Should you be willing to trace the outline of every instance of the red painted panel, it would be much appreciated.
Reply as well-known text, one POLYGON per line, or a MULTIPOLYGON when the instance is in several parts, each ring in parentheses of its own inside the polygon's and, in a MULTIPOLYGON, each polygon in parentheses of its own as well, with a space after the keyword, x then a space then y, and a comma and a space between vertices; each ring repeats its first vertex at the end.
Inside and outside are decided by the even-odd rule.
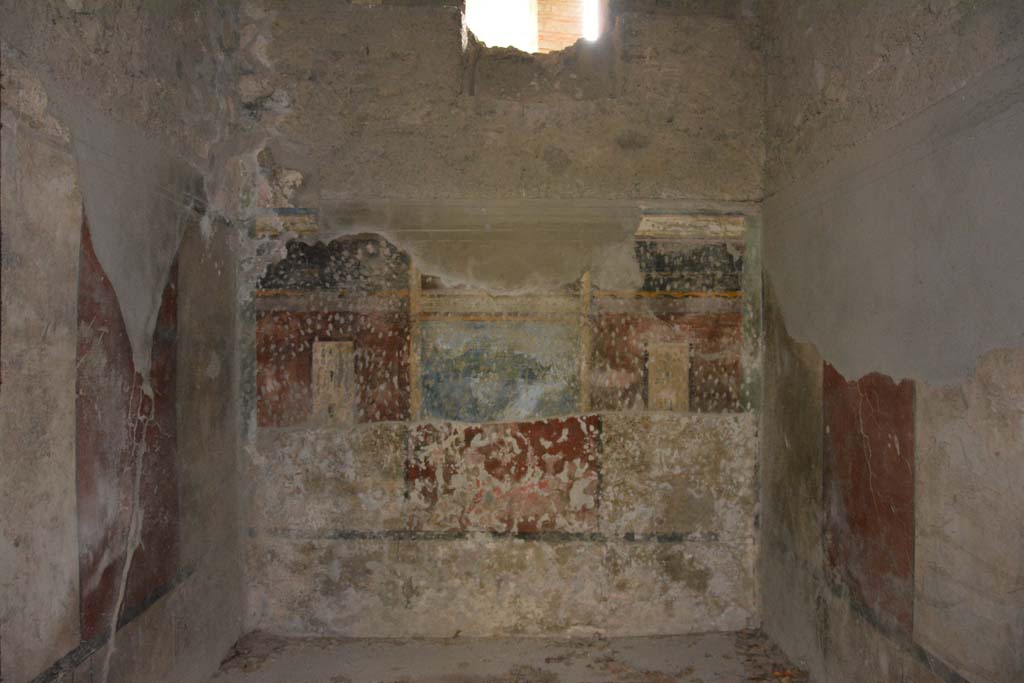
POLYGON ((257 359, 257 401, 258 423, 260 427, 301 425, 309 420, 312 410, 312 350, 314 341, 353 341, 355 348, 355 373, 358 389, 357 419, 361 422, 404 420, 410 416, 409 373, 409 324, 407 311, 389 313, 265 311, 258 314, 256 329, 257 359))
POLYGON ((534 533, 551 531, 576 532, 596 530, 600 474, 600 417, 592 416, 505 424, 465 425, 445 423, 420 425, 412 430, 406 475, 410 504, 410 527, 417 529, 534 533))
POLYGON ((640 409, 644 408, 646 350, 645 341, 651 330, 658 322, 656 318, 623 313, 604 313, 593 318, 593 348, 591 397, 592 407, 598 410, 623 410, 640 409))
POLYGON ((526 468, 513 479, 510 495, 510 521, 517 533, 533 533, 549 531, 575 532, 596 530, 600 472, 600 417, 593 415, 576 418, 556 419, 520 424, 519 428, 526 440, 528 456, 526 468))
POLYGON ((132 558, 119 622, 126 622, 172 585, 178 570, 179 522, 176 444, 175 382, 176 360, 176 264, 172 269, 159 312, 152 348, 152 401, 142 390, 142 377, 135 372, 130 346, 115 292, 94 253, 87 225, 83 227, 79 279, 78 367, 76 409, 76 456, 82 636, 86 641, 102 635, 109 626, 119 599, 133 510, 141 521, 140 542, 132 558))
POLYGON ((828 558, 836 579, 845 583, 856 597, 880 616, 904 626, 909 632, 912 628, 914 584, 914 385, 909 379, 897 384, 889 377, 874 372, 856 381, 848 381, 826 362, 823 377, 823 403, 825 475, 825 525, 828 558))
POLYGON ((690 343, 690 410, 694 412, 737 412, 742 410, 741 327, 741 313, 699 313, 681 312, 643 315, 628 313, 603 313, 594 317, 591 404, 597 410, 640 410, 646 405, 646 344, 652 341, 690 343))

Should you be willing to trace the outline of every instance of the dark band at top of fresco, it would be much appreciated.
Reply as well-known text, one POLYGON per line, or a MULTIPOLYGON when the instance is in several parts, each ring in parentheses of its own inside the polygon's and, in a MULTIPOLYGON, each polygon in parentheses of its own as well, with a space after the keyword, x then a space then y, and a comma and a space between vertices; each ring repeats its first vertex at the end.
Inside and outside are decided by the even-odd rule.
MULTIPOLYGON (((420 276, 420 285, 423 292, 437 294, 467 292, 474 291, 473 285, 448 281, 443 277, 425 273, 420 276)), ((548 287, 544 292, 549 295, 558 294, 578 296, 581 288, 579 279, 561 285, 548 287)))
POLYGON ((738 291, 742 290, 743 247, 740 243, 720 242, 711 244, 659 241, 636 241, 635 253, 640 270, 644 278, 642 291, 738 291))
POLYGON ((264 290, 290 290, 294 291, 345 290, 356 292, 373 292, 407 289, 410 256, 379 236, 359 235, 337 239, 328 243, 318 242, 309 244, 296 240, 287 241, 285 258, 268 266, 267 270, 258 283, 258 288, 264 290))

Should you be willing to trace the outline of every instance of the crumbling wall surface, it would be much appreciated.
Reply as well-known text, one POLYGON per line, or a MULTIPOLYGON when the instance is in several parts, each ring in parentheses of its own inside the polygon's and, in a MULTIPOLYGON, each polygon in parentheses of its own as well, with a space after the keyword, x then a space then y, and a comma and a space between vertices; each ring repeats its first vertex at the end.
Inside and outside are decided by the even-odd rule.
MULTIPOLYGON (((737 629, 753 623, 753 421, 750 415, 679 418, 675 416, 591 416, 514 424, 458 427, 480 443, 474 449, 463 443, 409 445, 410 428, 391 425, 273 435, 254 464, 254 541, 250 547, 252 626, 277 632, 382 637, 525 634, 529 635, 646 634, 737 629), (573 439, 603 440, 575 451, 573 439), (654 488, 641 502, 635 490, 654 488), (556 444, 568 432, 569 444, 556 444), (296 495, 310 503, 295 505, 296 495)), ((411 428, 413 432, 436 432, 438 427, 428 424, 411 428)))
POLYGON ((761 65, 756 18, 748 3, 617 3, 613 28, 600 41, 541 56, 483 47, 463 31, 459 3, 268 2, 249 7, 263 37, 263 65, 243 78, 243 119, 262 129, 265 143, 250 171, 261 176, 243 249, 239 296, 247 308, 241 339, 251 346, 242 381, 249 427, 249 626, 285 632, 381 636, 627 633, 660 633, 737 628, 756 623, 755 456, 760 301, 756 206, 761 193, 761 65))
POLYGON ((236 420, 230 402, 203 431, 181 421, 203 411, 210 384, 195 389, 192 361, 209 365, 212 346, 230 368, 231 348, 216 331, 198 328, 191 319, 206 304, 232 321, 233 279, 222 280, 230 295, 218 302, 207 286, 235 269, 229 249, 190 250, 202 263, 181 264, 178 249, 186 227, 198 236, 204 184, 232 117, 231 105, 213 94, 230 74, 226 57, 237 34, 232 3, 116 3, 88 2, 3 3, 3 323, 0 348, 3 360, 3 600, 0 629, 3 680, 63 680, 75 672, 101 680, 195 680, 213 667, 237 629, 241 588, 236 573, 213 566, 205 554, 221 550, 239 531, 235 496, 220 490, 217 506, 198 501, 205 475, 234 471, 234 448, 211 434, 234 436, 236 420), (186 305, 177 298, 181 283, 202 300, 186 305), (178 438, 179 428, 211 435, 201 442, 178 438))
POLYGON ((753 200, 761 195, 761 62, 754 13, 706 12, 700 3, 652 11, 621 11, 609 33, 595 44, 581 42, 563 52, 535 56, 508 49, 485 49, 471 41, 465 48, 459 3, 354 3, 318 0, 301 3, 267 1, 261 4, 273 18, 273 35, 265 51, 274 69, 252 80, 247 110, 255 114, 283 99, 291 107, 271 148, 280 163, 305 175, 298 206, 317 208, 320 199, 540 198, 681 198, 753 200))
POLYGON ((1022 441, 1020 349, 1024 343, 1021 195, 1017 190, 1024 134, 1024 7, 1014 2, 816 3, 781 1, 765 3, 767 142, 764 267, 775 294, 768 316, 762 460, 763 610, 767 632, 823 681, 1016 681, 1024 674, 1021 581, 1021 495, 1020 445, 1022 441))
MULTIPOLYGON (((915 442, 912 451, 878 448, 887 431, 871 420, 873 396, 865 395, 864 429, 842 430, 842 440, 863 443, 865 451, 848 462, 848 474, 829 473, 829 450, 834 448, 835 419, 830 426, 827 403, 864 382, 830 384, 824 374, 834 372, 812 346, 792 340, 769 293, 766 338, 764 415, 762 425, 762 548, 760 570, 764 629, 792 656, 803 661, 819 681, 861 680, 931 682, 946 681, 1014 681, 1020 677, 1024 626, 1018 593, 1021 576, 1021 498, 1013 492, 1021 480, 1021 350, 991 352, 981 360, 977 374, 959 385, 914 384, 913 420, 901 419, 902 429, 913 429, 915 442), (890 502, 895 494, 914 499, 909 548, 903 525, 892 523, 899 508, 890 502), (828 503, 827 487, 835 488, 865 514, 858 516, 828 503), (851 561, 833 551, 838 523, 844 544, 863 555, 851 561), (905 484, 907 475, 882 477, 886 467, 899 467, 912 476, 911 486, 905 484), (856 470, 869 465, 878 468, 877 476, 856 470), (871 563, 871 555, 891 564, 871 563), (909 577, 904 558, 910 555, 909 577)), ((889 396, 899 396, 895 384, 889 396)), ((859 419, 859 410, 846 413, 859 419)))
POLYGON ((759 309, 759 291, 745 270, 757 221, 739 214, 657 214, 643 218, 631 243, 636 283, 628 288, 598 287, 587 270, 559 287, 504 292, 448 282, 378 234, 264 238, 254 299, 255 359, 247 383, 254 427, 249 454, 249 626, 270 631, 371 637, 626 634, 659 634, 742 628, 756 623, 755 536, 756 385, 759 333, 750 311, 759 309))
POLYGON ((762 545, 758 573, 761 584, 763 627, 788 654, 819 675, 824 672, 825 646, 828 642, 827 591, 822 590, 824 561, 823 530, 822 376, 823 362, 812 345, 795 342, 788 336, 769 281, 765 289, 765 342, 760 482, 761 516, 759 528, 762 545))
POLYGON ((231 74, 230 51, 239 45, 236 25, 237 3, 226 1, 199 3, 187 1, 114 3, 109 0, 47 0, 29 3, 4 0, 2 38, 12 57, 31 67, 35 76, 50 90, 82 98, 70 104, 90 103, 112 119, 145 130, 147 137, 196 167, 208 160, 216 142, 229 134, 231 120, 223 115, 233 91, 215 87, 231 74))
POLYGON ((1021 31, 1022 9, 1014 0, 900 2, 829 0, 821 3, 802 0, 775 0, 763 3, 767 96, 773 105, 766 111, 767 184, 770 195, 845 155, 860 143, 926 110, 970 82, 1019 55, 1024 47, 1021 31))
MULTIPOLYGON (((762 426, 761 515, 761 552, 758 576, 761 583, 763 629, 791 656, 811 672, 815 680, 837 683, 854 680, 889 682, 935 683, 961 680, 947 665, 916 643, 895 605, 914 604, 913 576, 909 588, 905 573, 890 580, 885 567, 867 566, 860 557, 837 556, 833 548, 837 540, 860 551, 862 538, 875 557, 888 557, 891 550, 907 551, 907 546, 889 547, 887 527, 863 529, 851 521, 873 521, 875 512, 888 512, 889 500, 871 498, 874 485, 884 488, 889 482, 845 478, 827 464, 826 443, 835 444, 826 428, 826 372, 833 372, 812 345, 795 341, 788 334, 770 287, 766 291, 766 345, 762 426), (830 487, 840 495, 831 498, 834 505, 843 494, 862 515, 849 514, 842 507, 825 507, 830 487)), ((866 445, 879 443, 885 432, 868 423, 865 438, 859 430, 841 433, 846 444, 852 438, 866 445)), ((904 461, 881 451, 878 463, 899 466, 904 461)), ((852 472, 872 463, 861 454, 852 461, 852 472)), ((836 388, 859 385, 842 382, 832 385, 836 388)))
MULTIPOLYGON (((153 385, 156 402, 152 416, 132 414, 128 419, 147 426, 143 442, 117 431, 118 422, 109 420, 109 404, 120 410, 117 379, 121 367, 132 370, 123 323, 114 315, 90 315, 88 333, 80 337, 82 366, 102 365, 109 381, 104 386, 88 375, 79 377, 78 515, 80 566, 82 643, 47 672, 44 681, 70 674, 86 680, 132 681, 203 680, 216 666, 241 630, 242 586, 237 456, 237 405, 232 399, 234 361, 229 339, 234 327, 233 266, 229 230, 219 230, 206 240, 194 220, 185 235, 169 298, 175 308, 162 310, 153 368, 174 368, 174 374, 154 373, 153 385), (97 351, 95 345, 107 335, 119 337, 120 352, 97 351), (123 518, 137 514, 139 544, 126 555, 124 546, 132 544, 131 524, 123 518), (113 640, 106 635, 115 616, 120 626, 113 640), (99 519, 93 508, 108 512, 115 520, 99 519), (89 443, 99 436, 106 449, 98 451, 89 443), (177 400, 168 408, 161 404, 166 393, 177 400), (83 481, 82 469, 94 474, 83 481), (117 453, 117 444, 129 451, 117 453)), ((141 382, 136 374, 134 384, 126 382, 135 400, 128 405, 138 411, 141 382)))
POLYGON ((169 269, 175 256, 189 207, 202 203, 202 174, 212 168, 214 148, 225 140, 233 118, 228 51, 236 48, 237 33, 233 3, 138 3, 134 6, 100 1, 4 3, 3 41, 6 54, 26 65, 45 88, 50 107, 69 128, 81 174, 82 190, 96 253, 118 296, 132 346, 133 363, 147 383, 152 338, 169 269))

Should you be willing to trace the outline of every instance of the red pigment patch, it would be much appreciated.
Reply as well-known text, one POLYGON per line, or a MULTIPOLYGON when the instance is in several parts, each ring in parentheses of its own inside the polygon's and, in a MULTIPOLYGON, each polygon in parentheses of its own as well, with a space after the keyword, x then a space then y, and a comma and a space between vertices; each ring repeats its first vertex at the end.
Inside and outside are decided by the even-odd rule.
POLYGON ((177 265, 172 266, 158 316, 152 347, 152 401, 142 392, 142 377, 135 372, 130 344, 115 293, 94 252, 87 226, 83 226, 79 279, 78 363, 76 413, 76 461, 82 639, 87 641, 103 634, 111 623, 120 588, 133 507, 139 503, 142 520, 141 542, 132 559, 120 621, 122 625, 143 610, 172 585, 178 570, 179 536, 175 390, 177 309, 176 300, 177 265), (139 489, 135 497, 136 474, 141 462, 139 489))
POLYGON ((690 378, 689 409, 693 412, 738 412, 742 410, 741 313, 667 313, 643 316, 627 313, 603 313, 594 317, 591 405, 596 410, 641 410, 647 405, 647 344, 651 342, 688 343, 690 351, 690 378))
POLYGON ((856 381, 848 381, 826 362, 823 375, 823 388, 825 525, 828 559, 836 578, 844 582, 862 602, 880 616, 891 619, 911 632, 913 618, 914 578, 914 385, 909 379, 897 384, 888 376, 872 373, 856 381))
POLYGON ((570 533, 596 530, 600 475, 600 444, 601 422, 598 415, 528 422, 466 426, 446 423, 421 425, 411 430, 406 475, 410 511, 409 526, 417 530, 445 530, 532 533, 557 531, 570 533))
POLYGON ((358 388, 356 419, 361 422, 407 420, 410 416, 408 337, 409 335, 408 312, 371 314, 352 312, 312 312, 268 311, 258 313, 256 328, 257 384, 258 425, 262 427, 292 426, 308 423, 312 412, 312 351, 314 341, 352 341, 355 349, 355 375, 358 388))

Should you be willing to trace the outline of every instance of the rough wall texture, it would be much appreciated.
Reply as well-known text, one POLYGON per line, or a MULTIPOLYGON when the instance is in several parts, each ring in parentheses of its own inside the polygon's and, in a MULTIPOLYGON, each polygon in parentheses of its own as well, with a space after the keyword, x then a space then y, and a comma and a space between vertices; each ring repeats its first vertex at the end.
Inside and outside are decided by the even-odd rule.
MULTIPOLYGON (((311 288, 335 302, 289 300, 289 278, 259 285, 263 297, 238 337, 257 341, 243 380, 234 372, 232 310, 257 288, 251 279, 235 284, 228 237, 214 219, 218 213, 281 230, 320 216, 332 238, 353 227, 344 201, 355 199, 521 198, 698 198, 714 212, 717 200, 752 200, 760 195, 760 57, 752 12, 686 5, 664 14, 620 10, 615 31, 596 45, 542 58, 466 45, 457 8, 443 3, 125 3, 55 1, 4 4, 4 223, 3 332, 5 491, 16 511, 4 516, 3 672, 12 679, 191 680, 209 664, 238 630, 239 577, 234 489, 235 469, 233 395, 252 386, 252 425, 282 441, 268 456, 289 478, 265 480, 261 501, 290 500, 273 487, 288 484, 309 492, 310 509, 254 507, 253 522, 313 535, 325 558, 307 572, 353 588, 345 605, 364 632, 443 631, 425 619, 439 610, 479 631, 565 632, 574 628, 632 631, 741 626, 754 620, 752 380, 756 375, 756 325, 742 329, 758 298, 742 260, 755 255, 741 237, 723 232, 675 240, 634 239, 641 207, 596 206, 583 211, 615 235, 580 236, 573 217, 557 226, 560 248, 538 256, 520 216, 510 229, 533 297, 497 299, 441 269, 394 285, 375 271, 373 291, 348 291, 339 305, 336 281, 311 288), (527 552, 567 565, 586 556, 602 613, 590 618, 542 593, 489 620, 483 595, 530 583, 527 552), (502 569, 489 584, 456 571, 431 594, 431 558, 455 562, 484 549, 502 569), (402 606, 374 602, 392 593, 380 567, 357 559, 400 550, 414 559, 393 569, 406 593, 402 606), (625 494, 652 467, 667 498, 637 510, 625 494), (320 446, 341 449, 379 488, 358 488, 320 446), (39 274, 69 298, 33 299, 39 274), (473 399, 454 408, 444 393, 464 382, 473 399), (491 386, 512 387, 523 401, 502 406, 491 386), (115 366, 119 390, 101 393, 102 370, 115 366), (535 303, 544 328, 515 327, 535 303), (506 342, 501 358, 485 357, 489 338, 506 342), (601 472, 608 472, 607 509, 599 515, 601 472), (331 557, 354 557, 355 572, 341 572, 331 557), (533 334, 564 342, 542 354, 533 334), (678 427, 692 444, 678 451, 670 432, 678 427), (477 344, 452 347, 468 324, 477 344), (44 443, 49 465, 24 459, 44 443), (638 454, 649 448, 660 454, 657 467, 638 454), (338 389, 359 386, 357 402, 338 389), (74 364, 76 327, 83 362, 74 364), (462 420, 500 420, 479 428, 462 420), (377 538, 378 526, 399 536, 377 538)), ((284 559, 307 550, 280 533, 249 554, 258 569, 268 547, 284 559)), ((260 237, 239 250, 266 265, 287 240, 260 237)), ((267 613, 312 596, 305 585, 275 590, 267 613)), ((458 263, 475 261, 428 238, 424 241, 458 263)), ((483 239, 474 253, 509 261, 483 239)), ((257 596, 263 579, 287 565, 270 563, 255 579, 257 596)), ((307 612, 339 630, 336 613, 307 612)), ((483 232, 488 221, 473 216, 468 228, 483 232)))
POLYGON ((867 447, 884 441, 887 430, 872 423, 836 434, 825 427, 826 387, 854 387, 858 384, 825 380, 825 372, 833 372, 811 345, 795 342, 788 334, 769 288, 767 298, 764 414, 762 423, 761 544, 760 573, 763 627, 789 655, 801 661, 817 681, 842 683, 859 680, 924 683, 961 680, 940 660, 915 643, 901 617, 908 599, 914 601, 904 569, 891 582, 892 568, 829 552, 836 538, 828 533, 842 523, 843 544, 857 546, 866 538, 867 552, 888 560, 887 549, 890 544, 885 528, 856 529, 857 520, 841 508, 825 508, 828 487, 844 491, 855 504, 870 510, 873 502, 870 476, 864 473, 873 460, 865 458, 867 447), (844 441, 853 440, 852 459, 844 474, 826 466, 826 445, 835 436, 844 441), (850 533, 851 521, 859 535, 850 533))
MULTIPOLYGON (((172 352, 178 369, 174 389, 178 397, 176 418, 169 428, 177 437, 175 481, 150 490, 143 486, 139 495, 142 541, 166 526, 169 513, 174 512, 176 529, 174 550, 151 542, 136 549, 128 587, 153 578, 153 572, 140 572, 139 565, 172 570, 170 581, 131 607, 129 592, 120 613, 120 627, 113 647, 102 637, 86 642, 52 673, 59 681, 67 668, 77 680, 139 681, 202 681, 217 665, 241 631, 243 586, 237 408, 233 395, 237 374, 235 353, 228 341, 235 326, 234 273, 230 231, 220 229, 208 240, 194 223, 185 233, 177 276, 177 342, 172 352), (167 489, 172 487, 176 497, 172 507, 167 500, 167 489)), ((147 449, 141 457, 163 460, 166 454, 147 449)), ((109 628, 110 613, 101 624, 109 628)), ((147 465, 167 467, 164 462, 147 465)))
POLYGON ((765 55, 768 64, 766 125, 770 133, 766 141, 767 188, 770 195, 839 158, 859 144, 917 114, 997 66, 1019 55, 1024 45, 1022 8, 1012 0, 904 2, 870 1, 866 2, 782 0, 764 3, 765 55))
POLYGON ((761 504, 759 577, 763 603, 762 625, 792 657, 802 659, 807 667, 821 675, 824 667, 827 622, 823 613, 825 552, 822 540, 824 525, 824 478, 822 396, 823 363, 812 345, 794 342, 786 331, 769 282, 765 290, 765 331, 764 390, 761 436, 760 500, 761 504))
POLYGON ((744 626, 758 620, 754 518, 760 266, 757 224, 750 206, 766 184, 767 265, 780 299, 771 307, 762 494, 764 624, 824 681, 1013 681, 1024 675, 1020 537, 1021 431, 1021 269, 1022 10, 1019 2, 764 2, 767 113, 763 108, 761 37, 749 2, 611 2, 614 27, 600 42, 541 57, 479 47, 463 33, 457 4, 426 2, 123 2, 3 3, 3 384, 2 650, 4 677, 190 681, 207 672, 242 625, 241 556, 249 569, 248 624, 285 631, 380 635, 654 633, 744 626), (250 543, 239 543, 236 398, 245 403, 250 543), (92 349, 102 349, 125 391, 101 395, 92 349), (241 218, 247 235, 235 246, 209 214, 241 218), (202 227, 184 228, 204 196, 210 197, 202 227), (121 623, 115 643, 105 642, 103 622, 121 623), (93 337, 101 324, 128 336, 93 337))
POLYGON ((749 385, 759 370, 744 341, 757 348, 759 333, 745 311, 757 308, 758 288, 748 289, 743 262, 750 244, 743 216, 683 215, 643 222, 633 245, 638 288, 618 291, 593 286, 589 273, 556 289, 501 293, 447 283, 378 235, 342 236, 325 243, 289 242, 283 253, 267 250, 255 289, 254 417, 257 426, 250 448, 250 626, 274 631, 372 636, 426 636, 523 634, 664 633, 739 628, 756 622, 755 462, 757 435, 749 385))
POLYGON ((81 173, 81 188, 97 257, 117 293, 135 361, 148 391, 150 348, 165 284, 191 206, 203 206, 201 172, 209 174, 234 119, 230 85, 228 52, 237 46, 236 3, 138 2, 126 5, 102 1, 12 3, 6 4, 3 40, 6 54, 26 65, 45 88, 50 108, 69 130, 81 173), (131 261, 130 270, 120 266, 131 261))
POLYGON ((299 206, 318 207, 321 200, 344 198, 534 197, 758 199, 761 193, 761 65, 754 13, 723 17, 689 5, 670 13, 622 12, 612 31, 595 44, 581 44, 560 54, 534 55, 470 45, 464 52, 460 10, 456 3, 386 3, 370 7, 360 3, 316 1, 303 3, 265 2, 270 34, 265 53, 273 69, 251 76, 249 109, 255 117, 274 103, 284 102, 290 113, 277 126, 272 149, 281 165, 303 172, 299 206))
POLYGON ((244 377, 250 430, 250 625, 272 630, 357 635, 656 633, 732 628, 756 622, 754 469, 760 248, 749 202, 761 196, 760 60, 755 15, 740 6, 618 7, 613 30, 598 42, 547 56, 487 49, 464 37, 458 6, 445 3, 265 3, 249 8, 266 60, 243 81, 246 114, 266 142, 248 172, 258 175, 239 295, 250 307, 242 339, 253 346, 244 377))
POLYGON ((1023 484, 1017 463, 1021 433, 1019 348, 1022 337, 1020 194, 1015 188, 1024 133, 1021 5, 1008 2, 855 3, 766 2, 767 196, 764 207, 766 272, 777 296, 769 305, 764 399, 761 580, 766 631, 822 681, 1015 681, 1024 675, 1019 655, 1024 649, 1019 497, 999 492, 1023 484))
MULTIPOLYGON (((764 629, 792 656, 800 658, 821 681, 1015 681, 1022 671, 1021 647, 1024 637, 1020 599, 1020 499, 1008 489, 1018 486, 1021 436, 1020 351, 995 352, 983 358, 977 376, 959 385, 940 386, 914 382, 909 424, 915 432, 912 451, 897 429, 877 422, 869 411, 864 425, 840 431, 826 421, 837 383, 822 378, 832 370, 812 346, 795 342, 787 334, 776 306, 768 305, 766 341, 760 568, 764 629), (837 511, 825 490, 836 487, 865 511, 877 504, 893 507, 868 516, 841 515, 843 542, 861 555, 837 555, 834 550, 837 511), (843 475, 827 466, 837 436, 864 449, 843 475), (912 499, 911 538, 898 513, 908 494, 912 499), (877 479, 892 464, 905 469, 913 464, 912 480, 906 474, 877 479)), ((886 411, 886 416, 908 424, 907 407, 886 411)), ((882 381, 878 375, 853 383, 839 382, 841 388, 882 381)), ((900 387, 886 380, 883 389, 896 399, 900 387)))
MULTIPOLYGON (((9 56, 30 67, 48 90, 82 96, 114 121, 131 122, 166 149, 173 149, 185 161, 204 168, 218 142, 229 135, 231 119, 223 114, 231 108, 231 89, 217 89, 230 70, 229 51, 238 45, 235 2, 193 3, 187 1, 115 3, 105 0, 75 0, 64 2, 46 0, 32 3, 4 2, 3 40, 9 56)), ((79 102, 57 102, 56 106, 75 105, 79 102)))
POLYGON ((234 317, 234 264, 224 233, 204 244, 193 209, 202 209, 202 182, 232 117, 230 105, 215 96, 236 29, 230 4, 174 3, 39 2, 3 4, 3 348, 3 542, 0 669, 5 680, 127 680, 134 681, 197 680, 212 669, 240 628, 241 583, 236 563, 217 554, 239 541, 238 499, 230 485, 210 496, 208 476, 223 481, 236 476, 233 352, 224 335, 195 323, 199 317, 231 330, 234 317), (191 262, 172 268, 187 224, 191 224, 191 262), (201 374, 221 367, 225 376, 217 400, 201 374), (150 273, 132 293, 123 286, 138 272, 150 273), (83 240, 83 223, 91 214, 99 218, 83 240), (187 289, 191 303, 174 297, 187 289))

